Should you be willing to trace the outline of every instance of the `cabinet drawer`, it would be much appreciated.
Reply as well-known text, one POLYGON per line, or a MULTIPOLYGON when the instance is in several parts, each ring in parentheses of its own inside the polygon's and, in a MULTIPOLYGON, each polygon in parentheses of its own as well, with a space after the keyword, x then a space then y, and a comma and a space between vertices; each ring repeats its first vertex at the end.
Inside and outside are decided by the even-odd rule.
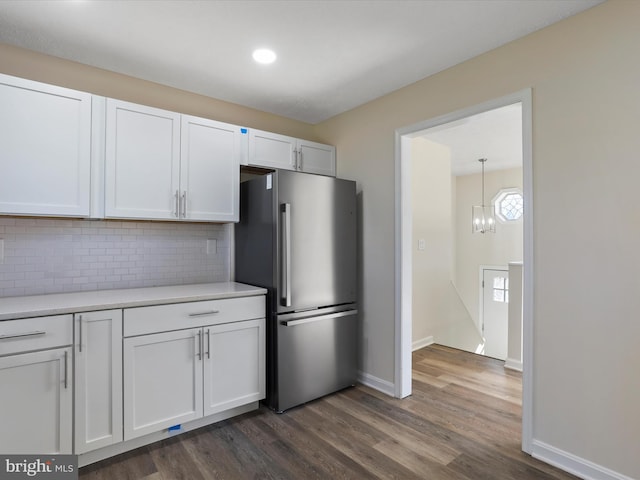
POLYGON ((265 296, 260 296, 183 303, 124 309, 124 337, 160 332, 227 323, 251 319, 263 318, 265 314, 265 296))
POLYGON ((4 321, 0 322, 0 355, 14 354, 21 352, 71 345, 73 343, 72 322, 72 315, 59 315, 53 316, 4 321))

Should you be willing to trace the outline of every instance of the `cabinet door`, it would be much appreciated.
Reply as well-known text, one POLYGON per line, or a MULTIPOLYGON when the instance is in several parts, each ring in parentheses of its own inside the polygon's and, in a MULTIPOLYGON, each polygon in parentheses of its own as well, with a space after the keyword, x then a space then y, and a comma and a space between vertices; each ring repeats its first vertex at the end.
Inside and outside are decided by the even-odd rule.
POLYGON ((91 98, 90 94, 21 79, 0 74, 0 164, 2 173, 0 177, 0 214, 84 216, 90 215, 91 98))
POLYGON ((292 170, 296 170, 296 139, 291 137, 268 132, 250 129, 249 134, 249 164, 251 165, 283 169, 292 170))
POLYGON ((122 426, 122 310, 109 310, 75 315, 75 453, 78 454, 123 441, 122 426))
POLYGON ((205 119, 183 115, 181 134, 181 171, 180 175, 181 195, 181 217, 189 220, 230 222, 238 221, 240 139, 241 141, 240 127, 205 119))
POLYGON ((72 449, 72 353, 70 348, 64 348, 16 355, 0 358, 0 417, 0 451, 4 454, 70 454, 72 449))
POLYGON ((204 376, 204 416, 209 415, 265 398, 265 319, 258 319, 213 326, 204 328, 205 349, 204 376))
POLYGON ((179 186, 180 136, 180 114, 111 99, 107 99, 106 109, 105 202, 105 216, 117 218, 170 219, 177 219, 179 214, 178 202, 179 186))
POLYGON ((189 329, 170 332, 127 338, 123 340, 124 368, 124 439, 128 440, 172 426, 202 417, 202 329, 189 329))
POLYGON ((311 173, 329 176, 336 176, 336 168, 335 147, 328 145, 318 143, 304 140, 298 140, 298 164, 299 170, 307 173, 311 173))

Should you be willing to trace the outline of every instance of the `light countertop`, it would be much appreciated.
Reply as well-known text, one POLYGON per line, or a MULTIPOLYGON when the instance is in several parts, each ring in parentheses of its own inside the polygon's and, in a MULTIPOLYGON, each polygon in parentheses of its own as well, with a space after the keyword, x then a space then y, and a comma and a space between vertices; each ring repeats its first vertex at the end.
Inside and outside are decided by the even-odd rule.
POLYGON ((267 293, 266 289, 249 285, 233 282, 136 288, 27 296, 0 298, 0 321, 23 318, 122 308, 178 303, 262 295, 267 293))

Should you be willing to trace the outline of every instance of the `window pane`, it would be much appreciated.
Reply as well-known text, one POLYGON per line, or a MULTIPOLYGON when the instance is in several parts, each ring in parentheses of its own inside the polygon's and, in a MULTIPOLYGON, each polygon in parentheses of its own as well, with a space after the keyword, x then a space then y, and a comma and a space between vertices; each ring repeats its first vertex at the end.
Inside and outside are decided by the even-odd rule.
POLYGON ((500 289, 494 289, 493 292, 493 300, 497 302, 504 302, 504 298, 505 291, 500 289))
POLYGON ((505 278, 503 277, 494 277, 493 282, 493 288, 496 289, 504 289, 505 282, 505 278))

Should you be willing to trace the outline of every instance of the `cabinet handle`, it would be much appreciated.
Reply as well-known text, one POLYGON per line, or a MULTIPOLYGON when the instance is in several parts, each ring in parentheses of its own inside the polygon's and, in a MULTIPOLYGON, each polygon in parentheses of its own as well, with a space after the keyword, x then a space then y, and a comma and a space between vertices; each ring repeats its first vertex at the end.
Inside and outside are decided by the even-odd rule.
POLYGON ((207 338, 207 358, 210 359, 210 329, 207 329, 207 334, 206 332, 207 338))
POLYGON ((214 315, 219 313, 219 310, 213 310, 211 311, 202 312, 196 313, 191 313, 187 315, 190 317, 198 317, 203 316, 214 315))
POLYGON ((180 214, 180 201, 179 190, 176 190, 175 197, 175 217, 178 218, 179 218, 180 214))
POLYGON ((202 360, 202 330, 198 331, 198 356, 199 360, 202 360))
POLYGON ((68 385, 68 353, 65 349, 64 356, 64 388, 67 389, 68 385))
POLYGON ((0 340, 5 340, 14 338, 27 337, 43 335, 47 334, 46 333, 45 331, 34 331, 32 332, 23 333, 15 334, 10 334, 0 335, 0 340))
POLYGON ((79 322, 79 332, 78 347, 78 351, 81 352, 82 352, 82 315, 80 315, 78 316, 79 322))
POLYGON ((300 148, 298 152, 298 170, 302 170, 303 166, 303 158, 302 149, 300 148))
POLYGON ((186 213, 187 207, 186 209, 187 201, 187 193, 185 190, 182 195, 181 208, 182 212, 181 214, 182 218, 186 218, 186 213))

